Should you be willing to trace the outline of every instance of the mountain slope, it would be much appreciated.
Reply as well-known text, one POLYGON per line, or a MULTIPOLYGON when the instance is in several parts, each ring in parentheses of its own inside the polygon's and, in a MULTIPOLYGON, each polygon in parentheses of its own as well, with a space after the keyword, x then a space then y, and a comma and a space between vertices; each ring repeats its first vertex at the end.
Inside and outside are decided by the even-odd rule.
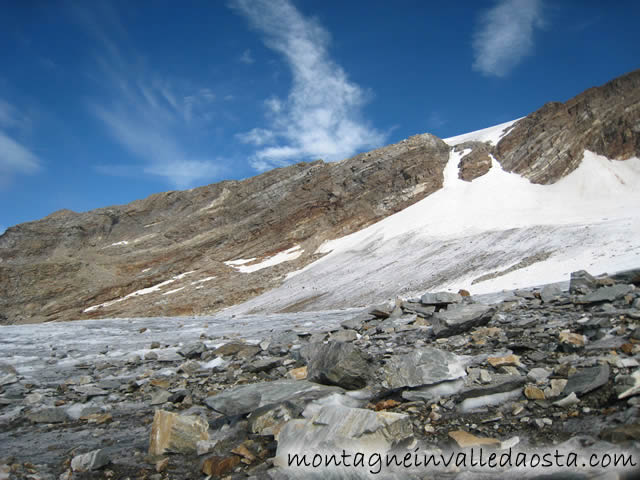
POLYGON ((0 322, 13 323, 107 317, 205 314, 249 300, 234 311, 288 311, 349 306, 386 296, 433 288, 468 288, 473 292, 562 279, 574 268, 592 268, 595 272, 638 265, 639 231, 637 210, 640 181, 640 70, 592 89, 563 104, 549 104, 523 119, 443 141, 428 133, 336 163, 311 162, 279 169, 242 181, 229 181, 181 192, 166 192, 124 205, 82 213, 62 211, 40 220, 9 228, 0 238, 0 322), (608 160, 597 153, 624 160, 608 160), (285 275, 303 269, 285 281, 285 275))

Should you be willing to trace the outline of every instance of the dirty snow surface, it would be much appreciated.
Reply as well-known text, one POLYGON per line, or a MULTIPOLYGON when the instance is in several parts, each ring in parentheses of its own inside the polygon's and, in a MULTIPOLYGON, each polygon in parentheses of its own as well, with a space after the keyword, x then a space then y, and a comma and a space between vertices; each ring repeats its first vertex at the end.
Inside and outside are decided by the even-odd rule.
MULTIPOLYGON (((227 311, 232 312, 274 312, 294 306, 299 309, 310 310, 366 305, 400 296, 411 297, 426 291, 468 289, 473 295, 566 281, 573 270, 586 269, 593 274, 611 273, 640 266, 640 159, 634 158, 624 161, 610 160, 586 150, 581 164, 574 172, 552 185, 537 185, 518 175, 504 171, 494 158, 489 172, 470 183, 458 179, 458 162, 466 152, 452 152, 444 173, 444 187, 421 201, 360 231, 322 244, 316 253, 326 254, 301 270, 289 273, 281 286, 227 311)), ((445 140, 453 145, 468 140, 497 141, 514 123, 510 122, 498 126, 445 140)))

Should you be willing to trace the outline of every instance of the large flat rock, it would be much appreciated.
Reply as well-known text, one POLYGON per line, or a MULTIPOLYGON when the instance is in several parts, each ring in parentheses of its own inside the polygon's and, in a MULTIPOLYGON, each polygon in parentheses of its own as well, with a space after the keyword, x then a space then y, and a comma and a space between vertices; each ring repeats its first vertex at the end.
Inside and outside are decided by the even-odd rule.
POLYGON ((384 367, 384 380, 390 389, 431 385, 448 380, 453 380, 466 375, 465 368, 466 362, 465 358, 446 351, 427 347, 403 355, 391 357, 384 367))
POLYGON ((469 330, 475 327, 483 325, 489 322, 495 310, 494 308, 487 305, 477 304, 470 304, 451 307, 445 311, 436 312, 430 319, 433 326, 433 332, 436 337, 446 337, 458 334, 469 330))
POLYGON ((207 406, 225 415, 236 415, 249 413, 263 406, 280 403, 285 401, 306 403, 331 394, 344 392, 340 387, 322 385, 304 380, 278 380, 278 381, 241 385, 231 388, 213 396, 208 397, 205 401, 207 406))

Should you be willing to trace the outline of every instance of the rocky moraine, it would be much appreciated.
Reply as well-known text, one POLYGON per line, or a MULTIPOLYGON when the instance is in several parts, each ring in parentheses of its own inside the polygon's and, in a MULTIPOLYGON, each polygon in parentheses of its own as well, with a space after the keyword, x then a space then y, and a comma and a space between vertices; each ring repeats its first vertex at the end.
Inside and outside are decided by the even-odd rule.
MULTIPOLYGON (((474 297, 466 293, 434 292, 365 309, 259 316, 94 320, 62 324, 1 327, 0 354, 0 479, 146 479, 227 478, 232 479, 343 478, 477 478, 540 477, 550 473, 536 468, 492 472, 474 467, 424 468, 354 468, 339 470, 287 468, 289 455, 327 451, 396 452, 465 452, 482 447, 486 455, 514 450, 629 452, 638 467, 640 460, 640 289, 640 270, 595 278, 584 271, 572 273, 570 285, 554 285, 503 293, 498 297, 474 297)), ((571 478, 622 478, 633 474, 633 468, 571 468, 571 478)))

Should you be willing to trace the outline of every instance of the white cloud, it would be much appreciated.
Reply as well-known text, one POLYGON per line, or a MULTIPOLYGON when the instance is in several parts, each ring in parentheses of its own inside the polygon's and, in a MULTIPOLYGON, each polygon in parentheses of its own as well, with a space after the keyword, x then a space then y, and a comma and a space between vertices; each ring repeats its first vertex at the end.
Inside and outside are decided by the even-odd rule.
POLYGON ((285 165, 296 161, 321 158, 328 161, 336 161, 350 156, 359 151, 376 147, 384 142, 386 135, 371 127, 361 117, 361 110, 368 97, 361 88, 349 80, 344 70, 331 59, 328 54, 329 34, 317 21, 306 18, 287 0, 234 0, 231 7, 246 17, 254 27, 264 35, 264 42, 270 48, 283 55, 291 71, 293 79, 292 89, 286 99, 271 97, 265 103, 268 110, 267 118, 270 124, 268 129, 253 130, 244 135, 244 139, 262 147, 254 153, 252 165, 259 170, 285 165), (272 146, 265 146, 255 140, 272 142, 272 146))
POLYGON ((499 0, 496 5, 481 16, 478 27, 473 37, 474 60, 473 69, 485 75, 501 77, 509 73, 526 56, 532 53, 534 46, 533 38, 535 29, 544 27, 543 6, 543 0, 499 0))
POLYGON ((249 65, 254 63, 255 61, 252 55, 252 53, 250 49, 246 49, 242 54, 239 59, 240 62, 249 65))
POLYGON ((20 128, 27 120, 20 116, 15 108, 4 100, 0 99, 0 174, 2 186, 9 183, 9 178, 15 174, 29 174, 37 172, 40 168, 40 161, 36 155, 10 135, 6 130, 12 127, 16 127, 20 128))
POLYGON ((255 128, 250 131, 245 133, 237 134, 236 136, 242 143, 252 144, 256 146, 261 146, 271 142, 275 139, 275 135, 272 131, 260 128, 255 128))
POLYGON ((96 168, 102 173, 117 175, 134 175, 145 174, 163 177, 177 188, 186 188, 219 176, 224 170, 217 159, 200 154, 193 148, 193 137, 199 133, 204 136, 213 116, 212 111, 217 95, 209 88, 193 86, 184 81, 162 77, 155 73, 137 53, 135 47, 130 44, 126 31, 119 21, 117 14, 110 6, 105 12, 98 12, 77 6, 75 14, 101 47, 95 58, 101 74, 95 79, 104 89, 104 94, 89 101, 90 110, 104 125, 110 135, 125 149, 143 162, 136 165, 101 165, 96 168), (97 17, 104 13, 104 17, 99 22, 97 17))

